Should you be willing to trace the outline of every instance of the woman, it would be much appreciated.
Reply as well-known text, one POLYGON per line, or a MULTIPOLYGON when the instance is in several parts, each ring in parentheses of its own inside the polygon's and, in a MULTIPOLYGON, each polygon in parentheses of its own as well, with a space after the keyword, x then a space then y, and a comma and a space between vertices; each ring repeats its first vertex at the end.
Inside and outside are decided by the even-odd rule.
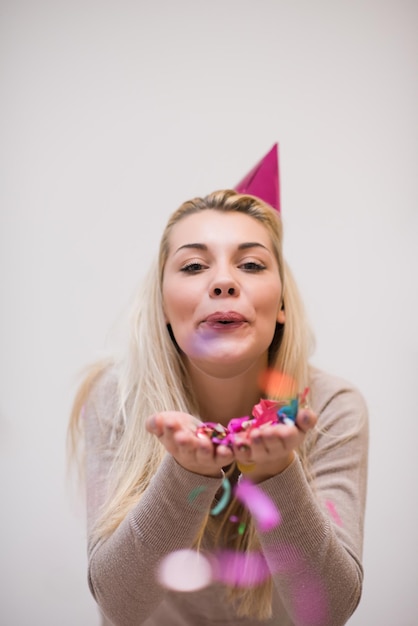
MULTIPOLYGON (((350 384, 309 366, 310 337, 297 290, 282 254, 282 229, 279 214, 257 198, 227 190, 184 203, 171 217, 162 238, 159 257, 134 307, 130 348, 122 359, 95 368, 79 391, 69 428, 76 445, 79 425, 85 432, 89 555, 89 586, 103 614, 103 623, 119 626, 221 625, 334 626, 344 625, 359 603, 363 578, 361 561, 367 466, 367 411, 361 395, 350 384), (265 385, 266 372, 282 381, 294 381, 297 392, 309 387, 308 406, 300 406, 294 423, 266 423, 237 431, 227 445, 215 441, 200 422, 220 424, 228 430, 231 419, 254 415, 254 408, 272 389, 265 385), (213 576, 206 586, 186 593, 164 583, 159 576, 166 557, 184 549, 200 551, 213 565, 213 576), (281 520, 266 531, 257 524, 257 514, 236 495, 243 478, 272 502, 281 520), (251 577, 227 576, 233 560, 251 577), (232 493, 229 503, 219 510, 227 483, 232 493), (268 575, 257 577, 254 554, 268 575)), ((275 387, 275 397, 286 393, 275 387)))

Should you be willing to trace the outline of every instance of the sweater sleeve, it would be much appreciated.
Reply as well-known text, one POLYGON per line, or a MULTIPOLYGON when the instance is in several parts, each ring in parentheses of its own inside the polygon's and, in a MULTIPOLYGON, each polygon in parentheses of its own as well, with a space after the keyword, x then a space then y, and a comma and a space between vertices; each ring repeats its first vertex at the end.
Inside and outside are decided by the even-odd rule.
POLYGON ((200 476, 188 471, 178 465, 171 455, 167 454, 145 492, 111 536, 104 540, 92 541, 92 531, 105 498, 107 479, 123 427, 117 418, 116 383, 108 373, 95 386, 85 407, 84 416, 86 439, 86 472, 88 531, 89 535, 88 578, 90 589, 103 614, 113 623, 122 626, 141 625, 164 599, 165 591, 155 578, 154 574, 161 559, 171 551, 191 548, 223 479, 200 476), (188 501, 190 493, 199 487, 199 506, 191 507, 188 501))
POLYGON ((309 483, 298 456, 283 473, 260 484, 260 488, 276 503, 281 515, 281 523, 273 530, 260 536, 263 551, 273 574, 276 588, 289 615, 296 626, 341 626, 346 623, 358 604, 361 595, 363 575, 361 562, 366 491, 368 447, 368 419, 366 406, 360 393, 354 388, 330 377, 319 381, 317 375, 313 390, 313 407, 318 415, 318 435, 309 452, 309 465, 313 480, 309 483))

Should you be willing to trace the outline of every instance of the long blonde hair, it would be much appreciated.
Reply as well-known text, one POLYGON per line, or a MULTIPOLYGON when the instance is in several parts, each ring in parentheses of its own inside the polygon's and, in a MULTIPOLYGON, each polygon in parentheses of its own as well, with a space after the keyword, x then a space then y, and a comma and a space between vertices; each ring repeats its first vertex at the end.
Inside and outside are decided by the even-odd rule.
MULTIPOLYGON (((279 214, 258 198, 227 189, 185 202, 172 214, 162 236, 158 259, 151 267, 147 278, 132 307, 130 338, 126 352, 113 365, 117 373, 119 413, 123 422, 123 433, 120 438, 109 482, 109 492, 94 531, 96 541, 110 536, 143 494, 165 455, 165 450, 157 438, 145 430, 145 419, 156 412, 172 410, 184 411, 198 416, 198 407, 181 357, 164 319, 162 296, 162 282, 169 249, 170 234, 174 225, 188 215, 209 209, 224 212, 242 212, 261 222, 269 233, 279 269, 283 290, 283 304, 286 314, 285 325, 278 325, 269 351, 270 366, 295 378, 299 390, 307 386, 309 372, 308 359, 312 344, 310 331, 305 318, 304 309, 291 273, 283 257, 282 246, 283 241, 282 224, 279 214)), ((231 589, 231 601, 238 600, 238 613, 259 618, 267 618, 271 611, 271 581, 249 590, 231 589)), ((69 426, 69 440, 72 455, 80 443, 80 411, 95 383, 109 363, 94 367, 81 386, 75 400, 69 426)), ((253 550, 259 546, 252 522, 248 515, 240 509, 240 514, 247 519, 246 535, 237 537, 236 549, 253 550)), ((238 510, 239 506, 234 500, 230 506, 232 510, 238 510)), ((206 523, 196 541, 198 546, 205 529, 206 523)), ((218 530, 219 538, 225 531, 221 524, 218 530)))

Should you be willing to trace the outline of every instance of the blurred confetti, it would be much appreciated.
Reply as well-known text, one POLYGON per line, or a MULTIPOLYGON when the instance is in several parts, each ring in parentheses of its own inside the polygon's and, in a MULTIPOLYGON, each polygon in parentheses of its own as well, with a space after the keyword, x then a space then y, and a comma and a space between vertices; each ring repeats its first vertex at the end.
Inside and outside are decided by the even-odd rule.
POLYGON ((188 496, 188 501, 190 504, 194 503, 200 494, 206 490, 206 487, 202 485, 197 487, 192 490, 188 496))
MULTIPOLYGON (((229 479, 226 476, 223 480, 221 487, 222 489, 222 494, 219 500, 213 507, 210 511, 211 515, 215 516, 222 512, 226 507, 230 501, 232 489, 229 479)), ((188 502, 193 505, 194 505, 200 494, 206 490, 205 486, 201 485, 196 487, 189 493, 188 498, 188 502)))
POLYGON ((297 385, 295 379, 287 374, 278 371, 272 368, 265 369, 259 377, 258 382, 260 389, 268 396, 279 400, 291 398, 297 396, 297 385))
POLYGON ((212 566, 208 559, 202 554, 193 550, 185 549, 170 553, 160 562, 158 570, 158 577, 160 584, 166 588, 177 591, 186 592, 195 591, 203 588, 209 585, 212 580, 212 566))
POLYGON ((239 552, 231 550, 222 550, 215 555, 213 575, 215 579, 228 585, 239 587, 252 587, 260 584, 269 577, 270 573, 264 557, 260 552, 239 552))
POLYGON ((328 500, 324 502, 331 516, 338 526, 343 526, 342 520, 341 519, 339 515, 333 502, 332 502, 328 500))
POLYGON ((266 532, 277 526, 281 521, 281 516, 276 506, 272 501, 262 490, 247 479, 241 478, 235 489, 235 497, 240 500, 249 511, 255 520, 258 528, 262 532, 266 532))
POLYGON ((229 502, 231 495, 231 485, 229 480, 225 477, 222 483, 223 492, 221 497, 219 501, 210 511, 211 515, 216 516, 226 507, 229 502))

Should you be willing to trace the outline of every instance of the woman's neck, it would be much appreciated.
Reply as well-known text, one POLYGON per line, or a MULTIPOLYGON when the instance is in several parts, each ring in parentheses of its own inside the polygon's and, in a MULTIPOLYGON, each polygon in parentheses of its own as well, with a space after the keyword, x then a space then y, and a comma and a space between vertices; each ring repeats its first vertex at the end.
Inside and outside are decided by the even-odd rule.
POLYGON ((258 362, 249 366, 244 372, 220 377, 211 375, 199 368, 189 365, 188 369, 190 378, 199 407, 201 420, 218 422, 226 426, 230 419, 250 415, 253 407, 260 399, 260 392, 258 380, 260 374, 266 366, 263 358, 262 364, 258 362))

